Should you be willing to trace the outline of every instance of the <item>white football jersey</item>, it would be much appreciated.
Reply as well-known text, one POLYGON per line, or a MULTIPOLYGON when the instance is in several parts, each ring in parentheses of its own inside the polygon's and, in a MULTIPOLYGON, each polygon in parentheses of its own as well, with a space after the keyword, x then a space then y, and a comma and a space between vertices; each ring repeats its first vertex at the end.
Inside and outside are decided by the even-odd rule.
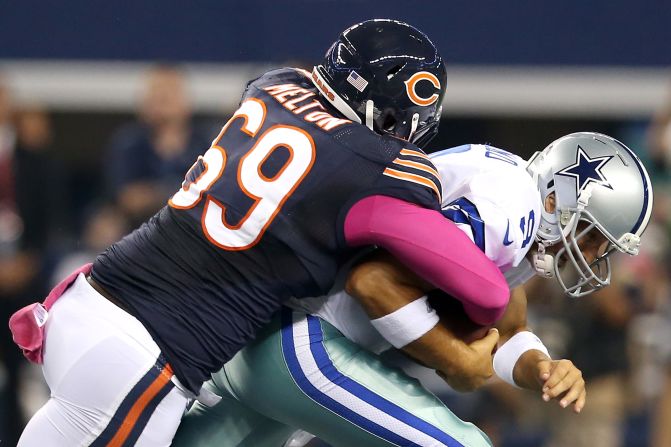
POLYGON ((540 222, 540 193, 534 181, 526 171, 526 161, 512 153, 486 145, 464 145, 429 155, 440 175, 443 187, 442 194, 442 203, 443 213, 468 235, 504 273, 520 264, 532 244, 540 222))
MULTIPOLYGON (((533 268, 525 256, 531 247, 540 222, 540 193, 535 183, 526 170, 526 161, 510 152, 486 145, 465 145, 434 153, 429 156, 440 174, 442 185, 442 213, 470 237, 500 269, 505 275, 511 289, 525 282, 534 274, 533 268)), ((292 307, 319 316, 336 327, 349 339, 374 352, 380 352, 390 346, 371 325, 366 314, 357 301, 345 293, 342 289, 348 268, 346 267, 329 295, 324 297, 293 299, 287 303, 292 307)))

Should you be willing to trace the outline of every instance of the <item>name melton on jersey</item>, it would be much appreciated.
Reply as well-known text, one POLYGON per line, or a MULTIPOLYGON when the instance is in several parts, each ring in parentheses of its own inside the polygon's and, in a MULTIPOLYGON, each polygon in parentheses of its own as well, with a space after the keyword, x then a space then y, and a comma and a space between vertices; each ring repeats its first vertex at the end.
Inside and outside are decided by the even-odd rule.
POLYGON ((303 119, 308 122, 313 123, 324 130, 329 131, 345 124, 351 123, 351 121, 346 119, 337 118, 326 112, 324 106, 316 98, 307 103, 301 104, 316 96, 316 92, 301 87, 295 84, 282 84, 265 87, 264 90, 280 103, 283 107, 297 115, 306 112, 310 112, 304 115, 303 119), (312 111, 314 109, 321 109, 316 111, 312 111))

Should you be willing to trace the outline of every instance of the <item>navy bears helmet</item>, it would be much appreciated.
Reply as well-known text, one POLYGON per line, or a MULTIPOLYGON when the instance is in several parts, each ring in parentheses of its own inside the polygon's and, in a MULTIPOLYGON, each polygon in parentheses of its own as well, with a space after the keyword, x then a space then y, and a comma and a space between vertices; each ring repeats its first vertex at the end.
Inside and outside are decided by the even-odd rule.
POLYGON ((424 33, 403 22, 385 19, 375 19, 358 23, 345 30, 327 52, 322 63, 313 68, 312 78, 317 87, 333 106, 349 119, 363 124, 380 134, 390 134, 404 139, 421 147, 425 146, 437 133, 447 78, 445 66, 435 46, 424 33))

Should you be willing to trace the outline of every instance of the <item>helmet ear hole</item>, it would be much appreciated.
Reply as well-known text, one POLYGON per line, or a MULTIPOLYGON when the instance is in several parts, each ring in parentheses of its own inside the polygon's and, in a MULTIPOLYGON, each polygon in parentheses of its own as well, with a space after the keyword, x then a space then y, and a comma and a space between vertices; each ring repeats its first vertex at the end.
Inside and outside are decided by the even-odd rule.
POLYGON ((382 122, 382 130, 386 131, 387 132, 393 132, 395 128, 397 123, 396 119, 392 113, 387 113, 384 118, 382 122))

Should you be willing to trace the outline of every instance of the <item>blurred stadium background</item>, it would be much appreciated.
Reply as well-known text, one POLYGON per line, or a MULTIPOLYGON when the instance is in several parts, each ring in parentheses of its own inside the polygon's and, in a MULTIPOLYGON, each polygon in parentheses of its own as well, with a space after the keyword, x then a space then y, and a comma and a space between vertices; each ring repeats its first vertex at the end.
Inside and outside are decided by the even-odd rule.
MULTIPOLYGON (((340 31, 355 22, 374 17, 398 18, 419 27, 435 41, 448 65, 448 86, 440 134, 430 149, 484 142, 527 156, 565 133, 584 130, 601 131, 620 139, 635 150, 647 165, 655 184, 655 212, 640 257, 616 261, 617 283, 597 296, 575 302, 564 298, 545 284, 530 291, 530 321, 555 356, 569 356, 583 371, 588 383, 588 406, 579 417, 540 400, 540 394, 517 392, 496 384, 466 397, 451 393, 434 378, 427 379, 457 414, 480 425, 499 446, 671 447, 671 291, 669 284, 671 129, 671 5, 668 1, 568 0, 561 2, 295 0, 116 2, 88 1, 49 2, 0 0, 0 319, 5 322, 14 310, 42 296, 63 273, 93 256, 161 206, 180 183, 182 175, 235 108, 246 82, 269 68, 287 65, 309 67, 316 63, 340 31)), ((30 367, 13 344, 5 324, 0 346, 0 444, 13 445, 26 420, 48 396, 39 368, 30 367)))

